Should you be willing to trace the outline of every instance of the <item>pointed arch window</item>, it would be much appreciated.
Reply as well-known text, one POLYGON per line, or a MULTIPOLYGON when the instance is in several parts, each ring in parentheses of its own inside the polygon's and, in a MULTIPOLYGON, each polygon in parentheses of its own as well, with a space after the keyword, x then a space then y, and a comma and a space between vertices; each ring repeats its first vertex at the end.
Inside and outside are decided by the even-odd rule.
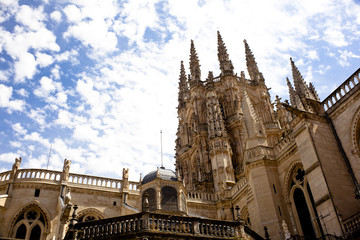
POLYGON ((21 211, 18 215, 14 223, 14 226, 12 232, 12 237, 19 239, 23 239, 38 240, 45 239, 45 229, 46 223, 44 214, 38 206, 33 205, 33 206, 28 207, 21 211))
POLYGON ((321 227, 317 220, 317 214, 310 188, 308 183, 306 174, 301 165, 297 165, 292 171, 291 176, 288 183, 289 189, 289 199, 291 203, 291 206, 298 232, 303 235, 305 239, 315 239, 320 236, 322 232, 321 227))

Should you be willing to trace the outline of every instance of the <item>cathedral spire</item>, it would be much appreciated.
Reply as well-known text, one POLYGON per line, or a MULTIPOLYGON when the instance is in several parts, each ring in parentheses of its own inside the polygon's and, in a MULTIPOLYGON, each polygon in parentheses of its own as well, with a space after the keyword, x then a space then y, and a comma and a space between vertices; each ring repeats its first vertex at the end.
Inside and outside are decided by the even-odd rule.
POLYGON ((288 87, 290 100, 291 106, 294 106, 292 107, 296 106, 295 94, 296 94, 294 89, 291 83, 287 77, 286 78, 287 85, 288 87))
POLYGON ((246 40, 244 39, 245 48, 246 60, 247 69, 250 76, 250 78, 254 83, 259 84, 261 83, 264 84, 264 79, 258 68, 255 58, 246 40))
POLYGON ((234 69, 232 62, 229 59, 229 55, 228 55, 226 47, 223 41, 219 31, 217 31, 218 45, 218 59, 220 64, 221 74, 223 76, 229 76, 234 75, 233 69, 234 69))
POLYGON ((291 83, 287 77, 286 79, 289 90, 289 93, 291 106, 300 110, 304 110, 304 107, 299 96, 294 89, 291 83))
POLYGON ((186 103, 187 100, 189 96, 189 92, 186 75, 185 70, 183 63, 183 61, 181 61, 180 69, 179 82, 179 88, 178 101, 179 103, 178 107, 179 109, 185 107, 186 103))
POLYGON ((311 93, 302 76, 291 57, 290 59, 292 70, 293 79, 296 92, 300 98, 310 98, 315 100, 315 98, 312 93, 311 93))
POLYGON ((195 86, 199 84, 201 80, 201 74, 199 61, 195 48, 193 41, 194 40, 191 40, 190 57, 190 67, 191 79, 189 79, 190 85, 190 87, 195 86))

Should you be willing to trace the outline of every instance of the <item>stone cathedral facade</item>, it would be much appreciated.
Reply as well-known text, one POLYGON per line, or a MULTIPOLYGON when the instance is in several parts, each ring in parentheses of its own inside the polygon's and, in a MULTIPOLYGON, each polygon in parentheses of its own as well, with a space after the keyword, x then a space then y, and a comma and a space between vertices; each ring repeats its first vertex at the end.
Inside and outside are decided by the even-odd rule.
POLYGON ((79 239, 262 239, 297 239, 296 236, 304 236, 308 239, 319 239, 328 236, 350 239, 360 238, 360 68, 324 100, 320 100, 313 85, 307 84, 291 58, 289 66, 292 70, 292 79, 285 78, 289 89, 289 101, 280 99, 277 95, 272 102, 266 81, 259 69, 248 43, 244 40, 246 62, 249 79, 243 72, 236 74, 222 38, 218 31, 218 57, 221 74, 215 77, 212 72, 201 75, 200 60, 192 40, 190 50, 190 70, 188 76, 182 61, 180 67, 178 103, 178 125, 175 150, 176 166, 175 171, 161 168, 149 173, 137 182, 128 181, 129 170, 124 168, 122 180, 70 173, 71 160, 65 160, 63 171, 56 171, 41 169, 21 169, 21 158, 16 160, 11 171, 0 173, 0 238, 37 239, 76 239, 68 232, 75 231, 79 239))

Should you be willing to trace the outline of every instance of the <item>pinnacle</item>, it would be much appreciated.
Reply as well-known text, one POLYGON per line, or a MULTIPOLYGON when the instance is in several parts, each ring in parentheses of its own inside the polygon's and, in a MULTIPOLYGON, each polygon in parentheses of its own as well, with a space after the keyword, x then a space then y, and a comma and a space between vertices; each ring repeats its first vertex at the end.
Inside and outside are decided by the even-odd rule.
POLYGON ((221 74, 224 76, 232 75, 234 74, 233 71, 234 68, 232 64, 231 60, 229 60, 229 55, 228 55, 226 47, 222 39, 221 35, 219 31, 217 31, 218 43, 218 59, 220 63, 221 74))

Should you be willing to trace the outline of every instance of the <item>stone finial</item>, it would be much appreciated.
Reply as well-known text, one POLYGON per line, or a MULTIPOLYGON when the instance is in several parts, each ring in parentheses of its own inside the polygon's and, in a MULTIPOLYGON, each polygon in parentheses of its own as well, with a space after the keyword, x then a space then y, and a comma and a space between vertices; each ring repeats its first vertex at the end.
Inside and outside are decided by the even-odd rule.
POLYGON ((218 45, 218 58, 220 65, 221 75, 224 76, 234 75, 234 71, 233 73, 234 68, 232 63, 230 59, 229 61, 229 55, 228 55, 226 47, 223 41, 219 31, 217 31, 218 45))
POLYGON ((206 88, 209 89, 213 89, 214 87, 213 72, 211 71, 209 71, 208 76, 206 80, 206 88))
POLYGON ((190 87, 195 86, 201 83, 200 81, 201 79, 201 74, 199 61, 195 48, 193 40, 191 40, 190 55, 190 67, 191 79, 189 79, 190 85, 190 87))
POLYGON ((69 172, 71 163, 71 160, 65 159, 64 162, 63 166, 62 179, 64 181, 68 181, 69 176, 69 172))

